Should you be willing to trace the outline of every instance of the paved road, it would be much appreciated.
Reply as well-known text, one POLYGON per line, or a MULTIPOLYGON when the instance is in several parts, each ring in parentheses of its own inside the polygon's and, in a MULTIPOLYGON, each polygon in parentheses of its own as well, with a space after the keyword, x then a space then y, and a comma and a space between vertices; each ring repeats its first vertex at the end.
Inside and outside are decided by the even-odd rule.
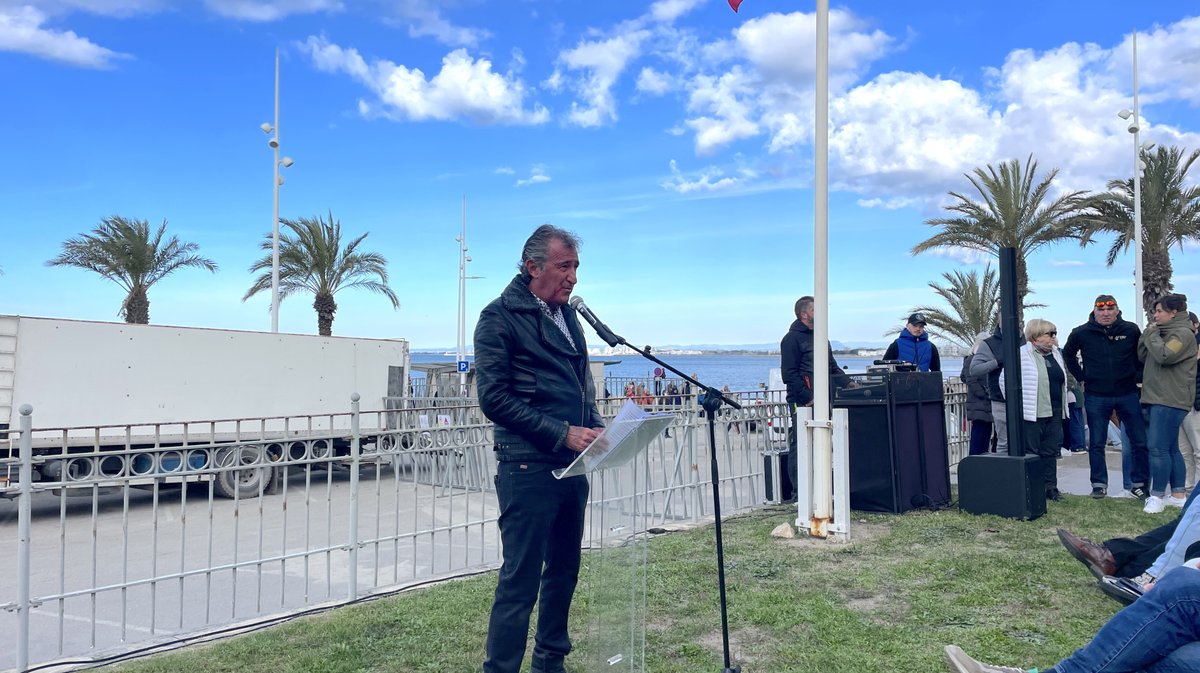
MULTIPOLYGON (((414 483, 410 471, 395 477, 390 468, 363 471, 359 491, 359 540, 356 566, 351 565, 350 525, 351 495, 348 472, 312 472, 306 485, 303 470, 292 470, 286 493, 238 501, 209 498, 206 485, 162 487, 155 491, 128 489, 84 497, 61 498, 44 492, 35 496, 33 509, 31 597, 66 596, 58 600, 48 600, 31 612, 31 662, 85 654, 121 645, 299 608, 312 603, 348 597, 351 567, 357 567, 358 595, 376 589, 498 561, 498 541, 494 531, 495 499, 492 493, 414 483)), ((0 565, 16 568, 17 502, 0 502, 0 565)), ((0 604, 16 600, 15 572, 0 577, 0 604)), ((0 612, 0 631, 16 633, 15 612, 0 612)), ((7 647, 0 651, 0 670, 15 666, 15 651, 7 647)))

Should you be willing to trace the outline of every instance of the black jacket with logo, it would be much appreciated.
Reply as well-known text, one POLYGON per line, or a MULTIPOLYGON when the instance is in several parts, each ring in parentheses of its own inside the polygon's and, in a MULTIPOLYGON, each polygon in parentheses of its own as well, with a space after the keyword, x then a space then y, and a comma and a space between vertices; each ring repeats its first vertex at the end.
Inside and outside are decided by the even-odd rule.
POLYGON ((476 377, 480 407, 487 418, 495 424, 495 447, 499 461, 525 461, 568 465, 577 454, 566 447, 565 440, 569 426, 601 427, 605 424, 595 404, 595 388, 590 375, 585 340, 573 308, 564 304, 562 312, 575 347, 571 346, 563 332, 542 310, 519 274, 481 313, 474 335, 476 377))
POLYGON ((1071 374, 1084 385, 1084 393, 1112 397, 1121 397, 1137 391, 1137 382, 1141 379, 1142 366, 1138 358, 1137 350, 1141 332, 1135 324, 1124 320, 1119 312, 1116 321, 1105 328, 1096 321, 1094 314, 1090 315, 1088 321, 1072 330, 1062 350, 1064 361, 1071 374))

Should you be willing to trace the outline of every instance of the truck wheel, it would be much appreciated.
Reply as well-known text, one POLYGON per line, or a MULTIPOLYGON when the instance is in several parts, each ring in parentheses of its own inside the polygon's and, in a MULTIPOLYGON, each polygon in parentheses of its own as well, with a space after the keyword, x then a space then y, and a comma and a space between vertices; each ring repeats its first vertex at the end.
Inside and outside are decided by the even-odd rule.
POLYGON ((222 497, 244 499, 256 497, 270 488, 274 470, 266 465, 268 461, 263 451, 263 447, 255 446, 239 446, 221 450, 217 455, 215 463, 216 468, 228 468, 240 465, 258 467, 246 467, 239 469, 219 469, 214 476, 214 492, 222 497))

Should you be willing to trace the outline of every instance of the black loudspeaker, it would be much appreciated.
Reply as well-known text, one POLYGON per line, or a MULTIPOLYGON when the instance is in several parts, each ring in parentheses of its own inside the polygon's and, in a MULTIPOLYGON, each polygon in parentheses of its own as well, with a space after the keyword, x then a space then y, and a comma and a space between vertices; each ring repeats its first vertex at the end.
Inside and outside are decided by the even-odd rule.
MULTIPOLYGON (((778 457, 781 473, 780 501, 788 501, 795 498, 794 487, 790 477, 791 461, 788 453, 779 453, 778 457)), ((765 497, 767 501, 773 500, 774 493, 773 456, 764 454, 763 461, 765 484, 765 497)))
POLYGON ((1046 511, 1045 488, 1038 455, 1013 456, 1000 454, 984 454, 964 457, 958 465, 959 506, 961 510, 974 514, 992 514, 1009 518, 1032 520, 1044 515, 1046 511))
POLYGON ((862 511, 901 513, 917 508, 946 506, 950 500, 949 466, 947 453, 943 401, 939 400, 917 403, 871 403, 855 401, 844 401, 834 405, 847 409, 849 430, 850 493, 850 509, 862 511))

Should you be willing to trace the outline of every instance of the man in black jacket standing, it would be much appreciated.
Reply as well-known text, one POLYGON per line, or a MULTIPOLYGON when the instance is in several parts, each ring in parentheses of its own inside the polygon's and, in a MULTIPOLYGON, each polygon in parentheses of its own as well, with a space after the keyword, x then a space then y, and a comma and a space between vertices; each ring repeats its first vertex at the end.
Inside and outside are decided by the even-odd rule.
POLYGON ((1062 350, 1064 362, 1069 371, 1084 387, 1084 405, 1089 434, 1089 464, 1093 498, 1103 498, 1107 494, 1108 474, 1105 456, 1109 419, 1115 411, 1130 442, 1122 450, 1128 453, 1129 460, 1123 460, 1124 479, 1130 492, 1144 501, 1147 496, 1146 484, 1149 476, 1149 462, 1145 426, 1141 412, 1139 391, 1137 385, 1142 373, 1137 352, 1141 331, 1133 322, 1124 321, 1113 295, 1103 294, 1096 298, 1093 310, 1087 322, 1072 330, 1062 350))
POLYGON ((564 660, 572 648, 567 629, 569 609, 578 578, 588 481, 583 475, 557 480, 551 470, 566 466, 597 437, 604 424, 596 405, 584 337, 573 309, 567 303, 577 279, 579 239, 571 233, 548 224, 538 228, 525 243, 517 277, 482 311, 474 336, 479 401, 483 413, 495 424, 496 484, 503 560, 490 618, 483 669, 485 673, 520 673, 530 618, 535 599, 539 607, 531 671, 535 673, 565 673, 564 660))
MULTIPOLYGON (((794 304, 796 318, 781 341, 781 373, 786 389, 786 401, 793 406, 810 406, 813 400, 813 390, 814 342, 813 323, 815 319, 814 299, 810 296, 803 296, 794 304)), ((794 426, 789 429, 788 469, 784 472, 792 482, 781 486, 785 499, 795 492, 797 461, 797 430, 794 426)), ((845 387, 850 384, 850 378, 837 364, 830 345, 826 344, 829 351, 828 375, 833 385, 845 387)))

